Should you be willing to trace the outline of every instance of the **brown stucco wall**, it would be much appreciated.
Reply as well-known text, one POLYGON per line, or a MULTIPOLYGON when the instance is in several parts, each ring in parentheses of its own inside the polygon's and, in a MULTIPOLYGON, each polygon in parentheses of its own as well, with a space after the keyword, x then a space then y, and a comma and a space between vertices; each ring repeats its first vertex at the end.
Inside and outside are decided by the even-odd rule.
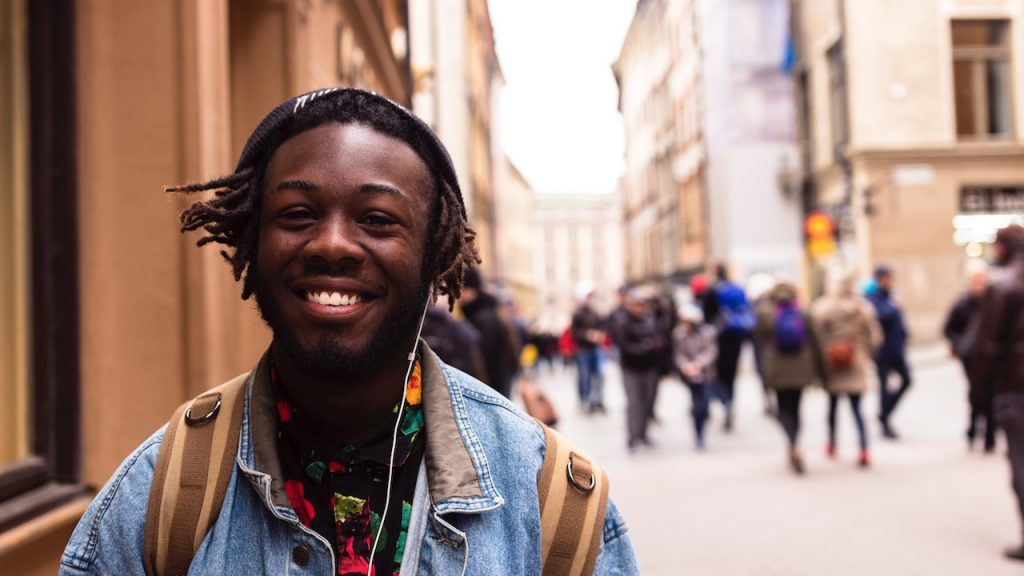
MULTIPOLYGON (((340 76, 335 31, 342 23, 353 30, 371 68, 360 69, 366 86, 407 104, 409 88, 401 84, 403 63, 373 50, 390 46, 385 28, 399 23, 403 2, 359 3, 347 13, 334 3, 299 3, 282 0, 182 0, 178 1, 76 0, 77 94, 78 137, 66 145, 78 147, 81 286, 76 296, 81 308, 82 480, 91 489, 99 488, 128 454, 167 420, 177 405, 200 392, 252 367, 269 342, 269 331, 263 326, 253 303, 240 301, 240 289, 215 247, 195 248, 196 235, 181 236, 176 216, 192 199, 162 193, 163 186, 221 176, 231 171, 246 136, 269 109, 287 97, 313 88, 354 82, 340 76)), ((52 512, 43 527, 0 535, 0 572, 16 574, 51 574, 86 501, 80 501, 52 512)))

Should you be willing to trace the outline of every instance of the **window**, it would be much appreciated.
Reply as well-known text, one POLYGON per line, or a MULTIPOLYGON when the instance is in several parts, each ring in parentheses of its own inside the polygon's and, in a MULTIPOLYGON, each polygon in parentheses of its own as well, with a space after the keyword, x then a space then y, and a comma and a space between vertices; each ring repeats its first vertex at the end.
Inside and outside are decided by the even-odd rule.
POLYGON ((74 141, 74 0, 19 0, 0 4, 0 285, 0 533, 82 493, 78 480, 78 366, 77 173, 74 141))
POLYGON ((1004 20, 962 20, 952 22, 953 77, 957 136, 961 139, 1003 139, 1011 136, 1011 82, 1010 71, 1009 24, 1004 20))
POLYGON ((849 142, 848 125, 848 116, 846 62, 843 40, 839 39, 826 53, 828 64, 830 96, 832 137, 833 151, 837 158, 844 155, 846 146, 849 142))

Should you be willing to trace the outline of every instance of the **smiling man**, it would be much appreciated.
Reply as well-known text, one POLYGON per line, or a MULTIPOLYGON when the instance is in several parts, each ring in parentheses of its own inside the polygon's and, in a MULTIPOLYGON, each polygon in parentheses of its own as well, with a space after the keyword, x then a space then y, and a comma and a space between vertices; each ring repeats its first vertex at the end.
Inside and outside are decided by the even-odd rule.
POLYGON ((479 263, 449 154, 431 130, 410 112, 383 97, 357 89, 328 89, 293 98, 273 110, 252 133, 234 173, 216 181, 171 188, 184 193, 214 191, 211 199, 196 202, 182 214, 182 231, 203 231, 199 244, 220 243, 246 298, 253 296, 273 335, 272 345, 250 373, 197 398, 128 457, 86 512, 62 557, 61 574, 541 574, 614 574, 634 574, 638 569, 623 520, 607 496, 603 478, 587 461, 482 383, 446 365, 418 338, 425 310, 437 297, 459 298, 465 271, 479 263), (215 438, 236 437, 218 469, 215 451, 190 449, 203 429, 215 438), (564 524, 569 505, 588 510, 590 523, 564 524), (562 483, 550 482, 558 456, 562 483), (602 498, 589 496, 599 477, 602 498))

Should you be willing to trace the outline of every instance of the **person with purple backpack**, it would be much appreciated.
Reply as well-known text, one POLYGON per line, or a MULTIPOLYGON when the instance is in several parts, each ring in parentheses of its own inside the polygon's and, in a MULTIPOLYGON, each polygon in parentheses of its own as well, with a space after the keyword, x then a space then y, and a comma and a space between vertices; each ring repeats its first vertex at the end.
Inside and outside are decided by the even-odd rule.
POLYGON ((795 286, 786 282, 778 282, 769 294, 767 302, 759 308, 754 337, 763 351, 764 381, 767 387, 775 391, 777 398, 777 417, 786 435, 788 442, 788 457, 790 466, 797 475, 804 473, 804 461, 798 445, 800 426, 800 404, 803 390, 821 376, 817 361, 817 345, 808 317, 799 305, 795 286))

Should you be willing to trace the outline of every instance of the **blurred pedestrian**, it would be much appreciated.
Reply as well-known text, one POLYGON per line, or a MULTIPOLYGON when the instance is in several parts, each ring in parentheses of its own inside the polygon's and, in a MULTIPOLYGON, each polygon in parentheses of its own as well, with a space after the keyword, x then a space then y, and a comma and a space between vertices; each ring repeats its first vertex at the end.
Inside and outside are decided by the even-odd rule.
POLYGON ((856 293, 853 276, 842 272, 836 272, 830 282, 829 293, 817 300, 811 308, 812 325, 821 355, 820 362, 829 398, 827 455, 833 459, 836 455, 836 423, 838 404, 841 396, 848 397, 858 434, 860 453, 857 463, 864 468, 870 465, 867 433, 860 406, 862 395, 868 390, 870 365, 873 352, 882 342, 882 334, 872 306, 856 293))
POLYGON ((476 268, 465 271, 465 283, 459 303, 465 318, 480 332, 480 348, 484 361, 486 376, 485 383, 507 398, 511 392, 511 384, 514 376, 518 370, 518 346, 514 339, 514 329, 501 317, 498 300, 484 289, 482 279, 476 268))
POLYGON ((703 310, 706 321, 713 324, 718 331, 718 357, 716 363, 717 378, 715 395, 722 402, 726 412, 724 427, 725 431, 731 431, 734 423, 733 412, 736 379, 739 359, 743 344, 750 338, 755 322, 755 316, 747 300, 743 289, 729 279, 728 271, 724 264, 718 264, 716 268, 716 282, 704 292, 703 310))
POLYGON ((709 389, 715 378, 715 361, 717 357, 717 336, 714 327, 704 324, 701 308, 689 303, 679 308, 679 322, 672 333, 672 350, 675 368, 682 381, 690 391, 692 399, 691 414, 694 428, 695 448, 702 451, 705 447, 704 431, 709 409, 709 389))
MULTIPOLYGON (((967 290, 955 301, 944 326, 944 334, 949 342, 951 354, 961 361, 966 377, 971 377, 970 356, 973 345, 975 324, 979 307, 986 288, 988 271, 984 263, 979 261, 972 265, 968 273, 967 290)), ((978 430, 978 421, 984 429, 984 449, 987 454, 995 450, 996 427, 992 411, 993 384, 991 380, 974 387, 969 385, 969 424, 966 432, 968 448, 972 449, 978 430)))
MULTIPOLYGON (((995 382, 994 413, 996 421, 1005 434, 1012 475, 1012 484, 1017 497, 1019 512, 1024 521, 1024 305, 1024 227, 1012 225, 998 231, 994 245, 996 262, 1001 269, 993 272, 980 305, 976 335, 970 356, 971 376, 969 380, 972 390, 991 381, 995 382)), ((1017 560, 1024 560, 1024 530, 1022 530, 1021 544, 1005 551, 1007 557, 1017 560)))
POLYGON ((580 304, 572 315, 571 332, 576 349, 575 356, 577 368, 578 397, 581 410, 586 413, 605 412, 603 396, 602 346, 605 339, 605 321, 593 307, 595 292, 588 287, 580 292, 580 304))
POLYGON ((866 296, 874 308, 884 336, 883 341, 875 356, 875 360, 879 385, 880 411, 878 416, 883 437, 890 439, 897 439, 898 435, 892 426, 891 417, 900 401, 911 385, 911 374, 906 358, 906 348, 909 336, 904 320, 902 308, 893 294, 894 276, 892 269, 884 264, 875 268, 874 277, 877 286, 866 296), (894 371, 900 379, 900 386, 894 391, 890 390, 889 378, 894 371))
POLYGON ((538 326, 534 323, 528 331, 527 344, 533 346, 536 351, 537 357, 534 367, 535 375, 540 373, 543 366, 546 365, 546 371, 553 371, 553 357, 557 352, 557 339, 548 332, 540 330, 538 326))
POLYGON ((428 308, 424 320, 421 337, 444 362, 482 381, 487 377, 480 346, 481 337, 479 331, 467 321, 457 319, 448 312, 447 303, 439 302, 428 308))
MULTIPOLYGON (((752 275, 749 279, 746 286, 746 295, 756 315, 760 315, 762 307, 773 312, 776 305, 771 301, 770 294, 776 283, 775 278, 769 274, 761 272, 752 275)), ((774 395, 765 378, 763 357, 764 353, 762 344, 757 337, 751 339, 755 363, 755 368, 762 385, 763 393, 764 413, 768 416, 777 416, 776 402, 774 395)))
POLYGON ((626 298, 626 315, 612 326, 613 339, 620 350, 620 360, 627 403, 627 446, 632 453, 641 445, 652 446, 647 434, 652 401, 658 382, 662 355, 667 343, 663 339, 650 305, 650 292, 639 288, 633 288, 626 298))
POLYGON ((576 352, 576 345, 573 339, 571 324, 563 330, 557 340, 557 347, 562 360, 563 366, 566 367, 575 364, 576 352))
MULTIPOLYGON (((702 308, 703 313, 705 300, 709 284, 707 277, 703 274, 697 274, 692 276, 689 282, 689 286, 691 294, 695 303, 702 308)), ((705 321, 707 321, 707 317, 705 315, 705 321)))
POLYGON ((758 308, 758 319, 753 340, 759 344, 763 354, 765 385, 777 394, 777 417, 786 435, 788 442, 788 457, 791 468, 797 474, 804 474, 804 461, 798 445, 800 426, 800 405, 803 388, 811 385, 818 376, 817 345, 810 327, 812 322, 799 305, 796 289, 791 283, 779 282, 766 297, 767 304, 758 308))
POLYGON ((615 306, 608 315, 606 319, 606 327, 610 340, 606 342, 611 353, 616 358, 618 358, 619 352, 616 344, 614 340, 614 326, 625 321, 627 314, 626 305, 628 297, 629 288, 627 285, 623 285, 618 288, 616 297, 617 301, 615 306))
MULTIPOLYGON (((670 297, 663 293, 652 298, 651 304, 661 337, 666 344, 662 352, 662 356, 659 365, 659 381, 667 376, 672 376, 676 375, 675 363, 671 344, 674 330, 677 324, 678 317, 675 304, 670 297)), ((655 411, 660 386, 656 386, 654 391, 654 395, 651 399, 650 404, 649 420, 655 424, 660 424, 655 411)))

